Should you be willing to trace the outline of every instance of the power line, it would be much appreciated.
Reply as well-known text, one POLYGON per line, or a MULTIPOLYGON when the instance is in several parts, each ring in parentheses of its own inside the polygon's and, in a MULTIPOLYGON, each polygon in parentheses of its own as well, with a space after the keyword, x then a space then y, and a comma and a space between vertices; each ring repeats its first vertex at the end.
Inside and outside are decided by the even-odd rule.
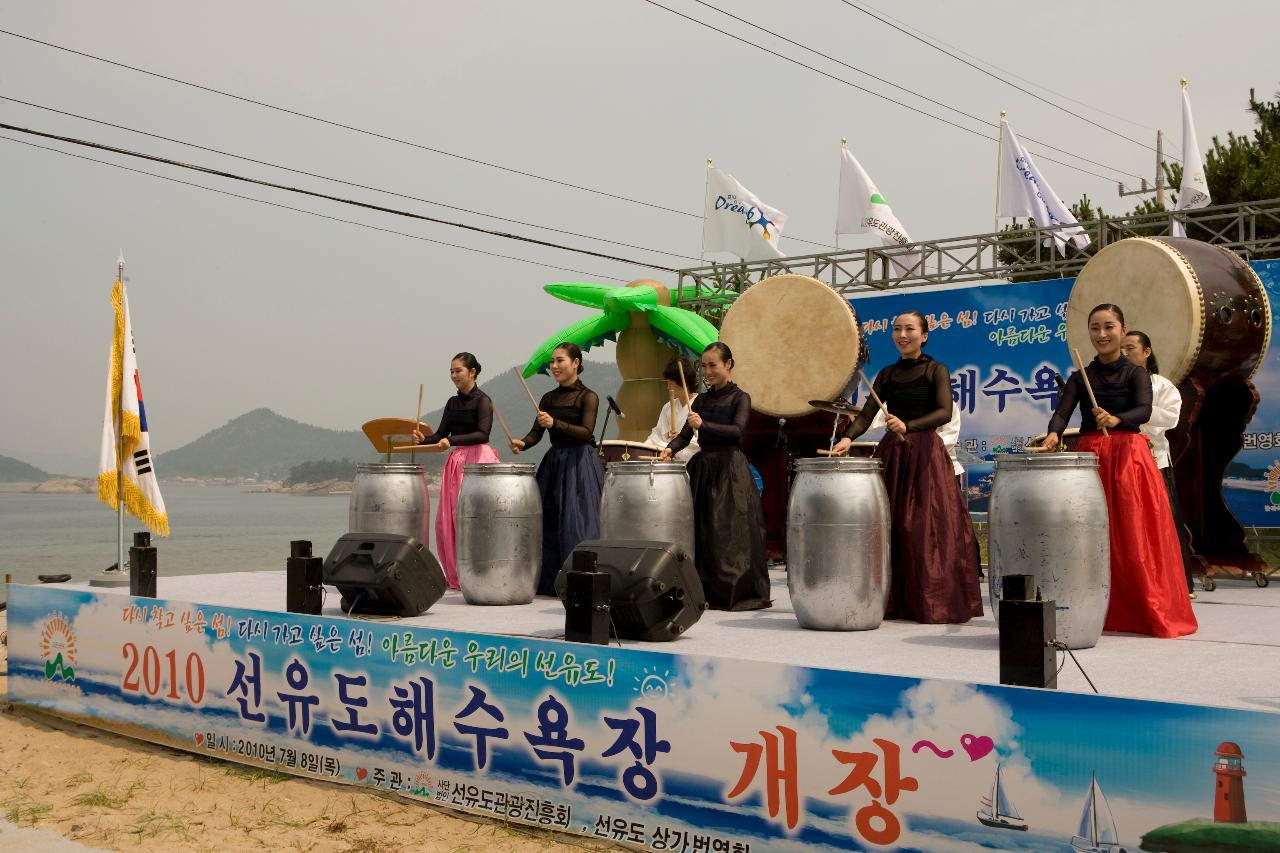
POLYGON ((489 251, 359 222, 210 187, 172 177, 130 167, 121 164, 69 152, 20 139, 0 135, 2 140, 106 166, 234 198, 332 221, 475 253, 556 270, 615 281, 626 281, 619 278, 555 265, 489 251))
MULTIPOLYGON (((850 70, 861 74, 930 103, 951 111, 988 127, 995 126, 990 121, 886 79, 864 69, 850 64, 839 59, 723 9, 703 0, 692 0, 696 4, 712 10, 739 22, 850 70)), ((1086 157, 1029 136, 1023 136, 1026 140, 1090 164, 1114 171, 1118 174, 1138 178, 1143 177, 1086 157)))
POLYGON ((531 237, 509 233, 355 200, 262 180, 171 159, 156 156, 91 141, 57 135, 0 122, 0 129, 8 130, 177 167, 234 180, 399 216, 405 217, 573 253, 674 273, 680 272, 674 268, 550 242, 531 237))
POLYGON ((688 260, 700 260, 691 256, 618 241, 593 235, 570 231, 501 216, 402 193, 387 189, 358 183, 229 152, 188 141, 162 135, 66 111, 0 94, 0 99, 52 113, 85 121, 216 154, 305 176, 445 208, 451 210, 575 237, 583 238, 639 250, 654 252, 688 260))
POLYGON ((1034 98, 1052 107, 1113 135, 1151 151, 1157 151, 1154 147, 1130 137, 1054 102, 971 62, 956 54, 912 32, 849 0, 838 0, 843 4, 873 18, 913 39, 922 43, 981 73, 1034 98))
MULTIPOLYGON (((989 141, 998 141, 998 137, 993 137, 981 132, 928 112, 852 82, 737 35, 690 16, 652 0, 642 0, 648 4, 732 39, 845 85, 965 132, 989 141)), ((1114 179, 1069 163, 1046 156, 1043 159, 1109 182, 1114 179)))
MULTIPOLYGON (((702 219, 704 214, 679 209, 510 167, 351 125, 175 77, 4 29, 0 29, 1 34, 70 54, 245 103, 378 139, 410 147, 492 169, 595 195, 687 217, 702 219)), ((789 240, 825 248, 835 248, 828 243, 809 240, 794 236, 788 236, 789 240)))

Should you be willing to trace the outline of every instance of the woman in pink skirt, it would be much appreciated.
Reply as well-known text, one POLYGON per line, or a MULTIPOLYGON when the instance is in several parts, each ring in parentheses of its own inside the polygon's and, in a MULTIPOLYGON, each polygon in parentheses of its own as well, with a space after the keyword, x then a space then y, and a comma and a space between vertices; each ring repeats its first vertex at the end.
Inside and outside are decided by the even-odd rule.
POLYGON ((455 520, 457 502, 466 464, 499 462, 499 456, 488 443, 493 412, 492 400, 475 384, 482 368, 473 354, 464 351, 451 360, 450 378, 459 392, 446 403, 441 421, 435 433, 429 436, 413 433, 419 444, 437 444, 450 450, 443 470, 435 523, 436 551, 450 587, 457 589, 455 520))

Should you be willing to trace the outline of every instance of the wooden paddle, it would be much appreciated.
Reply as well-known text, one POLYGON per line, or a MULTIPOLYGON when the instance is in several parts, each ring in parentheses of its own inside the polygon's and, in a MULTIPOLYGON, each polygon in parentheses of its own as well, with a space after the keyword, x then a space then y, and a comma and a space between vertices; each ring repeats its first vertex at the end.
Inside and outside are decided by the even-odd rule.
MULTIPOLYGON (((1098 404, 1085 369, 1084 364, 1079 352, 1078 348, 1072 348, 1073 357, 1091 402, 1094 409, 1098 408, 1098 404)), ((1109 438, 1109 433, 1106 427, 1099 425, 1104 436, 1109 438)))

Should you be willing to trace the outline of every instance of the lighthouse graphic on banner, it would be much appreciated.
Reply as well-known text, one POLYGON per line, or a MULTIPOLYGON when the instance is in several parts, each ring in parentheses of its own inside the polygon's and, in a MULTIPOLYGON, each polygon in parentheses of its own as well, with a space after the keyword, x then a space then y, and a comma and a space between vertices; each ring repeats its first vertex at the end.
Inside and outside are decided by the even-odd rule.
POLYGON ((1233 742, 1222 742, 1216 751, 1217 760, 1212 768, 1216 778, 1214 809, 1214 821, 1220 823, 1247 823, 1243 779, 1247 774, 1243 767, 1243 755, 1239 746, 1233 742))

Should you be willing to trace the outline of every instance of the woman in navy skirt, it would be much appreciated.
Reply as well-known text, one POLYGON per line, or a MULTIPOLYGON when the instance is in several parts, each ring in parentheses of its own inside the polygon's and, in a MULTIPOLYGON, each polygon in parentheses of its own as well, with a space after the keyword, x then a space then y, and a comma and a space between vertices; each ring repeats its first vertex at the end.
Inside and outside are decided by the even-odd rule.
POLYGON ((549 431, 552 446, 539 465, 536 475, 542 502, 542 566, 537 590, 540 595, 555 596, 554 581, 562 566, 579 542, 599 537, 600 506, 603 488, 603 471, 593 435, 599 402, 596 394, 581 383, 579 376, 583 370, 581 350, 575 343, 561 343, 553 352, 548 369, 559 385, 542 396, 534 425, 524 438, 512 440, 510 447, 517 453, 536 445, 545 431, 549 431))

